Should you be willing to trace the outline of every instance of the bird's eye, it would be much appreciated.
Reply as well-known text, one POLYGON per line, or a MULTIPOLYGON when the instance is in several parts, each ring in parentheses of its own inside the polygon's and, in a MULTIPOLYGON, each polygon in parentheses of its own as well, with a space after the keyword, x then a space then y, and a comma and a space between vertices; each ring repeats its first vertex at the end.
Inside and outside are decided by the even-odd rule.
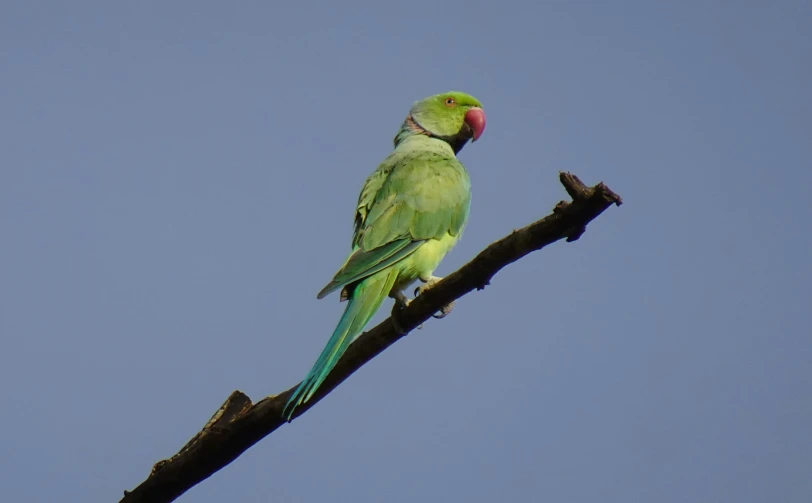
POLYGON ((449 107, 452 107, 456 105, 456 102, 454 98, 450 97, 449 97, 445 99, 445 105, 449 107))

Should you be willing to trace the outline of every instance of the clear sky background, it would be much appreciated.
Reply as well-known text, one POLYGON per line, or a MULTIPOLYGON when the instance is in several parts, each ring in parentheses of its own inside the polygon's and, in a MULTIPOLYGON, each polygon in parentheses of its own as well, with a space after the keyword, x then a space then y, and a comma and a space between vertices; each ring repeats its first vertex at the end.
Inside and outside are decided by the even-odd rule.
POLYGON ((350 501, 361 502, 808 502, 812 496, 812 223, 812 4, 808 2, 399 2, 321 2, 5 2, 0 8, 0 493, 6 501, 116 501, 146 477, 153 463, 177 452, 235 388, 256 399, 285 390, 306 375, 344 308, 335 295, 318 302, 314 295, 331 278, 349 250, 353 210, 362 182, 391 149, 391 140, 414 100, 453 88, 481 99, 489 121, 484 137, 460 153, 473 182, 473 205, 465 237, 437 271, 441 276, 458 268, 489 243, 547 214, 566 195, 556 179, 559 170, 573 171, 589 184, 603 180, 626 201, 599 217, 576 244, 558 243, 505 269, 486 290, 464 297, 450 317, 429 322, 370 363, 299 420, 282 427, 225 469, 181 497, 182 502, 350 501))

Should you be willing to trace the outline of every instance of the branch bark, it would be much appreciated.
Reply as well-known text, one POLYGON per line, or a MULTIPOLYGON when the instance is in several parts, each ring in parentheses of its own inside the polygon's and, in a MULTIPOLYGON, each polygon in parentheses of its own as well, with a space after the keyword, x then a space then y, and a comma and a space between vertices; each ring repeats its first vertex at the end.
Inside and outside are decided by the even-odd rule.
MULTIPOLYGON (((528 254, 559 240, 575 241, 584 233, 587 225, 613 204, 622 205, 622 199, 602 183, 587 188, 575 175, 562 172, 558 177, 573 201, 557 203, 551 214, 491 244, 471 261, 422 294, 398 314, 399 324, 407 333, 426 321, 444 305, 461 297, 475 289, 482 290, 498 271, 528 254)), ((149 476, 132 491, 125 491, 122 503, 163 503, 172 501, 231 462, 252 446, 284 424, 282 410, 295 386, 279 394, 264 398, 255 404, 242 392, 234 391, 201 430, 175 455, 154 465, 149 476)), ((391 316, 355 340, 311 400, 296 409, 293 419, 303 414, 357 370, 403 336, 396 333, 391 316)))

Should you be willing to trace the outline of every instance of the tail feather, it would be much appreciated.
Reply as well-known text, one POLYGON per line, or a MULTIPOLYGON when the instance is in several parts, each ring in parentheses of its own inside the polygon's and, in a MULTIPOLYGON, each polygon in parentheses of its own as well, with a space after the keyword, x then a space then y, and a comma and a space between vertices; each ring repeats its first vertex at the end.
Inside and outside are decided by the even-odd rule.
POLYGON ((366 278, 359 283, 354 290, 343 314, 330 339, 313 367, 285 405, 283 414, 289 421, 296 408, 310 399, 329 374, 355 337, 361 333, 368 322, 374 315, 388 295, 397 277, 397 271, 391 268, 378 272, 366 278))

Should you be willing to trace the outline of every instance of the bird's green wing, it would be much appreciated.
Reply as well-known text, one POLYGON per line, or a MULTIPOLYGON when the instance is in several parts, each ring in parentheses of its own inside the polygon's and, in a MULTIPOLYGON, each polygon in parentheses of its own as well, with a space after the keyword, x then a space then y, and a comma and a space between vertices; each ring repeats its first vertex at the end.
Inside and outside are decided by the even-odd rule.
POLYGON ((412 253, 427 239, 440 238, 446 234, 457 235, 463 230, 470 206, 470 182, 464 168, 456 159, 432 152, 419 151, 393 159, 387 159, 367 180, 362 190, 356 212, 353 251, 331 282, 317 296, 321 298, 341 287, 359 280, 398 262, 412 253))
POLYGON ((367 252, 361 249, 357 249, 350 255, 345 263, 335 276, 331 282, 318 293, 317 298, 320 299, 342 287, 371 275, 397 262, 412 253, 424 241, 414 241, 404 238, 392 242, 367 252))
POLYGON ((356 235, 356 245, 367 252, 399 239, 407 238, 413 241, 442 238, 446 233, 455 236, 461 233, 466 222, 470 206, 470 181, 464 168, 455 158, 432 152, 421 151, 407 157, 392 170, 375 195, 374 201, 370 204, 363 226, 356 235))

